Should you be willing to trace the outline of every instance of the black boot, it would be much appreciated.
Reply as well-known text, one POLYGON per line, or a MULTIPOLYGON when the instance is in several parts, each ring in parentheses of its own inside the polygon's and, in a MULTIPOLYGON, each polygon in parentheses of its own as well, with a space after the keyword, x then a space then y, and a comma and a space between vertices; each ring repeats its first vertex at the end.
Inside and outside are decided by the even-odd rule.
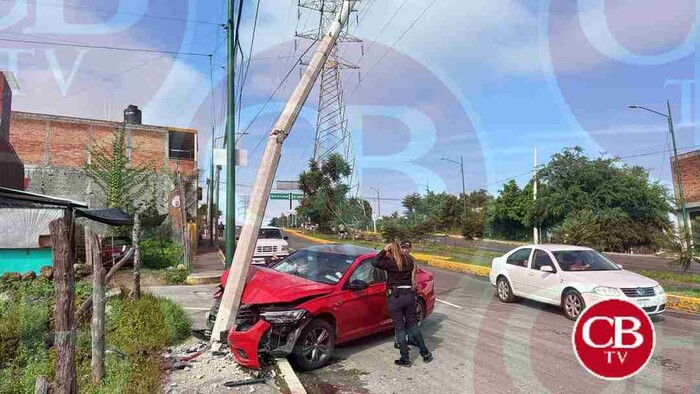
POLYGON ((395 364, 400 366, 407 367, 411 367, 412 363, 411 363, 410 359, 405 359, 401 358, 394 361, 395 364))
POLYGON ((429 363, 435 359, 429 351, 428 353, 422 354, 421 355, 423 359, 424 363, 429 363))

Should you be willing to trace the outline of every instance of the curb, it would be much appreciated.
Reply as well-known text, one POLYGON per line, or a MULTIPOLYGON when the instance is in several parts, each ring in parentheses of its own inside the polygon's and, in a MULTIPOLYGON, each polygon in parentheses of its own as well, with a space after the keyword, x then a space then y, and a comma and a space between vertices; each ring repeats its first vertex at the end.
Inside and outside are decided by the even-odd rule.
MULTIPOLYGON (((448 270, 472 274, 480 276, 488 277, 490 272, 490 268, 466 263, 461 263, 447 260, 444 256, 439 256, 417 253, 411 254, 419 261, 431 266, 448 270)), ((671 309, 698 314, 700 314, 700 298, 689 297, 667 294, 667 309, 671 309)), ((335 242, 306 235, 293 230, 285 230, 288 232, 303 239, 326 244, 335 242)))
POLYGON ((276 362, 280 372, 281 377, 289 390, 289 394, 308 394, 303 386, 286 358, 277 358, 276 362))
POLYGON ((195 276, 188 276, 185 280, 185 284, 190 285, 216 284, 220 283, 221 274, 217 275, 195 276))

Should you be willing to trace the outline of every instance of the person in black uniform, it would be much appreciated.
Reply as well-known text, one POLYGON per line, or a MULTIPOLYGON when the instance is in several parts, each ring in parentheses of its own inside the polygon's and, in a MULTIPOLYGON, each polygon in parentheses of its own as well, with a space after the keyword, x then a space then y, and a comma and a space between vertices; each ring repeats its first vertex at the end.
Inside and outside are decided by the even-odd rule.
POLYGON ((394 242, 386 245, 383 250, 378 253, 377 258, 372 264, 377 268, 387 271, 387 306, 393 320, 396 339, 399 345, 401 359, 395 360, 395 364, 402 366, 411 366, 407 341, 407 332, 414 339, 419 349, 424 362, 429 362, 433 360, 433 356, 425 344, 420 327, 417 323, 416 312, 416 301, 417 295, 412 282, 414 267, 414 261, 403 253, 398 244, 394 242))

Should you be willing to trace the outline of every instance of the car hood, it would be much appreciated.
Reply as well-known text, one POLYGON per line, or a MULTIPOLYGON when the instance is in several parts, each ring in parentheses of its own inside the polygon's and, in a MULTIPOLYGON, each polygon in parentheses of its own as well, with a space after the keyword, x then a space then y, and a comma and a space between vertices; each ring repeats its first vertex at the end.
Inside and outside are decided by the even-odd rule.
POLYGON ((574 272, 570 271, 565 274, 577 282, 598 286, 603 286, 619 288, 654 287, 659 282, 633 272, 625 270, 613 270, 611 271, 584 271, 574 272))
POLYGON ((334 290, 334 286, 315 282, 291 275, 278 272, 268 268, 258 267, 251 267, 249 277, 242 298, 242 304, 261 304, 286 303, 293 302, 300 299, 328 294, 334 290))
POLYGON ((259 238, 257 241, 256 246, 272 246, 286 245, 289 243, 283 239, 277 238, 273 238, 263 239, 259 238))

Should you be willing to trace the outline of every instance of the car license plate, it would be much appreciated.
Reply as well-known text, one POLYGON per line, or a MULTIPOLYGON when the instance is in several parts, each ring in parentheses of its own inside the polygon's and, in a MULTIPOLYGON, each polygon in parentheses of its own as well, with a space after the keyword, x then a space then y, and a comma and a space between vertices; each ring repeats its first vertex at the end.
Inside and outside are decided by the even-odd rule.
POLYGON ((637 305, 641 307, 646 307, 651 306, 651 300, 649 299, 640 299, 636 300, 637 305))

